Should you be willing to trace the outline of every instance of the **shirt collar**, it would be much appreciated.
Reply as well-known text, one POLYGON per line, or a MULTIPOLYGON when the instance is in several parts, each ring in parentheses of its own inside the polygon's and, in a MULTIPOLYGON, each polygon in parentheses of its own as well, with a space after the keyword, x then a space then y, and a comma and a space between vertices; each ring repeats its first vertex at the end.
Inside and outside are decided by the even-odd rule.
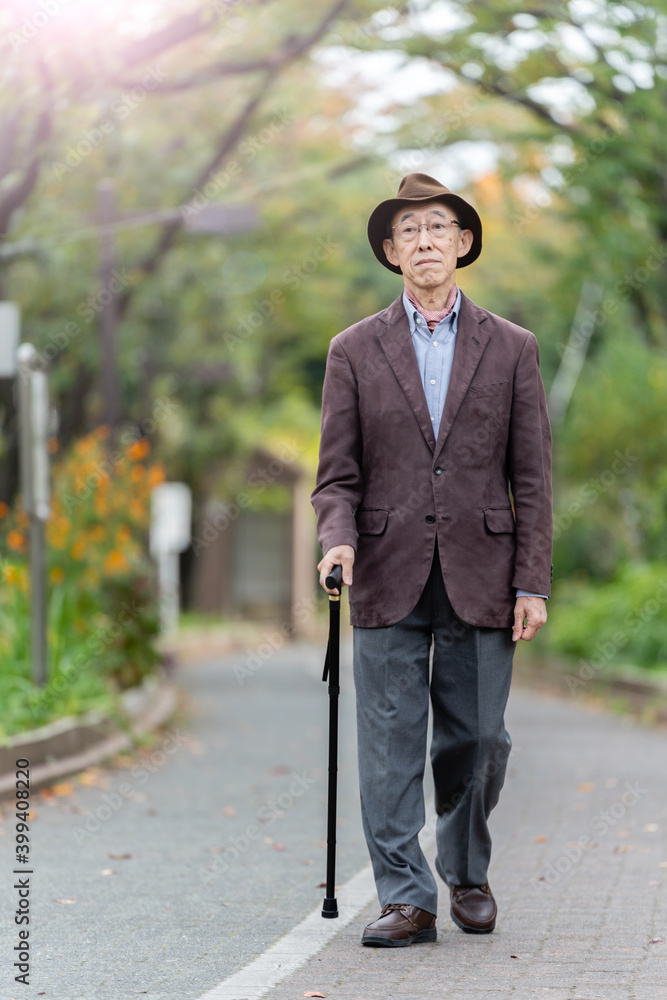
MULTIPOLYGON (((416 332, 423 331, 430 339, 431 333, 425 323, 417 325, 417 319, 420 315, 404 291, 402 295, 402 299, 405 311, 409 322, 410 332, 413 337, 416 332)), ((446 323, 450 325, 450 328, 456 335, 458 323, 458 316, 460 308, 462 295, 460 287, 458 288, 455 302, 449 315, 441 323, 446 323)), ((437 330, 440 323, 435 329, 437 330)))

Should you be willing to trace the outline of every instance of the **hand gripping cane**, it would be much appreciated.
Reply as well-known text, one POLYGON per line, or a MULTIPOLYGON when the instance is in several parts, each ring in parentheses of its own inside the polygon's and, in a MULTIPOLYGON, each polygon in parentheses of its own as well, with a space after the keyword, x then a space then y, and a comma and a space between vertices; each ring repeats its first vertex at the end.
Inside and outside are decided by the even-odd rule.
MULTIPOLYGON (((329 749, 328 774, 327 857, 326 894, 323 903, 322 918, 337 918, 339 914, 335 891, 336 812, 337 798, 338 707, 338 700, 340 691, 339 680, 340 603, 340 596, 329 594, 329 607, 330 615, 329 636, 322 680, 328 682, 329 704, 329 749)), ((342 565, 335 565, 325 580, 328 589, 338 589, 342 594, 342 565)))

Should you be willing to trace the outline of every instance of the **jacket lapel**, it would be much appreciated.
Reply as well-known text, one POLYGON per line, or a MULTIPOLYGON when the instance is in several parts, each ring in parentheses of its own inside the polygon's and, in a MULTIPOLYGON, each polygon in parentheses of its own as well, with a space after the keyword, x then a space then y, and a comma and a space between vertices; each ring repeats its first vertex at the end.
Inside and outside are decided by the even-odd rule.
POLYGON ((441 452, 490 337, 490 332, 482 325, 486 315, 466 296, 462 294, 451 375, 439 430, 437 442, 434 450, 436 459, 441 452))
POLYGON ((420 428, 432 451, 435 447, 435 437, 410 333, 409 322, 404 308, 401 294, 397 300, 377 317, 386 325, 377 331, 381 347, 414 413, 420 428))

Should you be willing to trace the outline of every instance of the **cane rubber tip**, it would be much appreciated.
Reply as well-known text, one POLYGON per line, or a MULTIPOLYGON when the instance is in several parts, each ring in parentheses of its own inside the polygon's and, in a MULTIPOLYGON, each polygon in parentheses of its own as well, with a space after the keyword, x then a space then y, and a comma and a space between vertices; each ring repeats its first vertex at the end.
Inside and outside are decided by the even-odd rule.
POLYGON ((336 897, 330 898, 325 897, 323 901, 323 906, 321 914, 323 918, 337 918, 339 915, 336 897))

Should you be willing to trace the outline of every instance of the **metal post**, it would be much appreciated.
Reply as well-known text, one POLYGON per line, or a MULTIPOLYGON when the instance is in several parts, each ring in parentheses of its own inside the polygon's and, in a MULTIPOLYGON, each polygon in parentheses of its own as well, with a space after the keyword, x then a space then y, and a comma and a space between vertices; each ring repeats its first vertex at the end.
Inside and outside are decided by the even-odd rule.
POLYGON ((49 473, 47 444, 49 415, 48 392, 48 381, 45 373, 35 369, 39 362, 35 348, 29 344, 22 344, 18 350, 18 355, 21 488, 23 506, 29 517, 29 564, 30 588, 31 644, 34 682, 39 686, 47 682, 47 653, 46 620, 47 616, 45 524, 49 514, 49 473))

